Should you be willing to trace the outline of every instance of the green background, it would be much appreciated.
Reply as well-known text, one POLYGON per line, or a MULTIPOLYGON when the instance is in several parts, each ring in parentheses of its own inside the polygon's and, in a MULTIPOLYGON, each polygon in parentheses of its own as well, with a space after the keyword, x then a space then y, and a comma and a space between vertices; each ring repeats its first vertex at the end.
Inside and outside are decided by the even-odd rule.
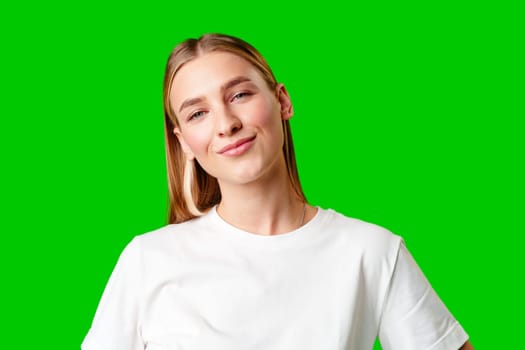
POLYGON ((162 81, 165 62, 175 43, 210 31, 238 35, 255 45, 268 60, 279 80, 287 85, 296 110, 292 123, 302 184, 311 203, 385 226, 402 237, 440 296, 463 325, 477 349, 504 349, 520 340, 523 313, 523 145, 523 16, 511 3, 452 2, 339 4, 334 2, 236 2, 160 3, 151 1, 138 4, 92 2, 0 4, 1 56, 1 189, 2 347, 20 349, 78 349, 89 327, 103 289, 123 247, 134 236, 157 228, 165 224, 166 200, 162 103, 162 81))

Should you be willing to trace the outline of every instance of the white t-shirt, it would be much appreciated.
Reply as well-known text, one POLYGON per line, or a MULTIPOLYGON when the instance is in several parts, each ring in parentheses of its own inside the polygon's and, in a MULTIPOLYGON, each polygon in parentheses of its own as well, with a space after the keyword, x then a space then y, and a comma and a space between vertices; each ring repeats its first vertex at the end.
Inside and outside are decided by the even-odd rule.
POLYGON ((82 345, 82 350, 256 350, 371 350, 378 335, 384 350, 456 350, 469 338, 437 296, 406 249, 401 238, 379 226, 343 216, 332 210, 319 209, 315 217, 302 227, 292 232, 271 236, 258 235, 241 230, 225 222, 214 209, 204 216, 181 224, 170 225, 134 238, 122 253, 102 297, 91 328, 82 345))

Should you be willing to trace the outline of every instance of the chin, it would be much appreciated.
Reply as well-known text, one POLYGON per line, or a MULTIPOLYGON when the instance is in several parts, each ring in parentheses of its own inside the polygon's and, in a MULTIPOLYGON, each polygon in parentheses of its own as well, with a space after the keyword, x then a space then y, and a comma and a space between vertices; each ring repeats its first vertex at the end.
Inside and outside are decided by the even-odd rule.
POLYGON ((229 174, 223 178, 222 182, 238 185, 247 185, 255 182, 259 180, 264 177, 265 172, 260 169, 253 167, 249 169, 244 169, 241 171, 237 171, 229 174))
MULTIPOLYGON (((267 159, 250 159, 249 161, 243 162, 239 162, 236 164, 224 164, 223 169, 225 170, 215 176, 218 180, 220 182, 236 185, 246 185, 260 181, 263 181, 275 179, 275 176, 280 176, 282 173, 276 166, 275 162, 268 161, 267 159)), ((221 168, 217 167, 218 171, 221 168)))

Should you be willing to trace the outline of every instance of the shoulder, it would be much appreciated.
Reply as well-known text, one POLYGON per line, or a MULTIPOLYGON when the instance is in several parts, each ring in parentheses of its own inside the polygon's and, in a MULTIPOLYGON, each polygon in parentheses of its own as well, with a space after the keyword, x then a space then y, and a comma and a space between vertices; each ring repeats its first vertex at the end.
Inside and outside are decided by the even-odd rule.
POLYGON ((171 254, 177 250, 182 249, 189 244, 196 244, 200 240, 208 233, 207 226, 204 222, 203 218, 196 218, 182 223, 166 225, 148 232, 135 236, 130 242, 124 250, 130 254, 155 254, 164 252, 171 254))
POLYGON ((324 209, 320 208, 320 214, 323 218, 323 225, 331 231, 341 235, 344 235, 350 238, 356 243, 375 246, 381 246, 394 244, 398 244, 401 239, 401 237, 395 234, 388 229, 380 225, 363 220, 351 217, 331 209, 324 209))
POLYGON ((374 310, 377 320, 381 312, 382 304, 392 277, 403 241, 401 237, 380 225, 344 215, 333 210, 324 210, 319 213, 324 216, 323 223, 323 228, 330 232, 332 245, 337 247, 335 251, 342 256, 345 263, 345 271, 353 282, 358 281, 357 285, 364 291, 374 310))
POLYGON ((320 213, 323 217, 323 226, 333 234, 353 252, 373 260, 381 259, 395 260, 397 253, 402 242, 402 238, 385 227, 363 220, 347 216, 332 209, 319 209, 320 213))

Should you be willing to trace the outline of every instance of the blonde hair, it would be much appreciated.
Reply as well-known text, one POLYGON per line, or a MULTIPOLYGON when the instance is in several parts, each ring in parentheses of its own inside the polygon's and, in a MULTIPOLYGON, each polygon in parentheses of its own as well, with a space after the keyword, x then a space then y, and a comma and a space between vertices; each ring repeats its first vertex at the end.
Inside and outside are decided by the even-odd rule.
MULTIPOLYGON (((173 79, 180 68, 186 63, 206 53, 215 51, 232 53, 246 60, 258 70, 272 91, 276 88, 277 82, 268 64, 259 52, 248 43, 238 38, 221 34, 207 34, 197 39, 188 39, 176 46, 169 56, 166 67, 164 79, 163 98, 165 121, 166 155, 169 193, 168 218, 168 223, 178 223, 193 219, 220 202, 221 198, 220 189, 216 178, 206 173, 196 160, 192 161, 187 160, 180 144, 173 130, 178 124, 177 117, 169 99, 173 79)), ((284 119, 282 123, 284 135, 283 151, 290 182, 298 197, 306 203, 306 199, 299 180, 289 121, 284 119)))

